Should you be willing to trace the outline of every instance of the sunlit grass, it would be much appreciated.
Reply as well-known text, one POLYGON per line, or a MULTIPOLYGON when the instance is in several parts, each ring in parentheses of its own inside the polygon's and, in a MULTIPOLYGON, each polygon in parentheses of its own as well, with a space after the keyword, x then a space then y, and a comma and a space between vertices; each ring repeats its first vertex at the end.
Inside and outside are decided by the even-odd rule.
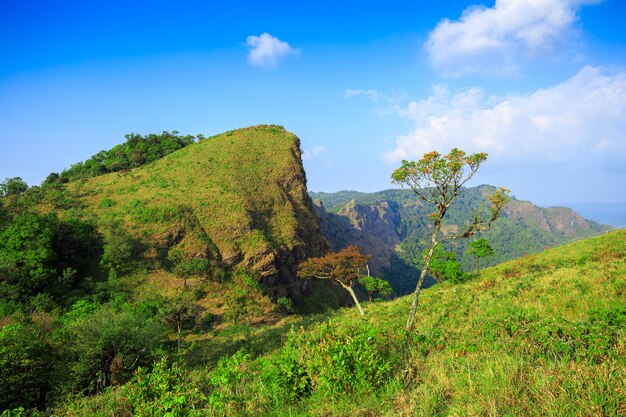
MULTIPOLYGON (((194 368, 186 391, 200 390, 209 400, 195 400, 192 407, 202 415, 339 416, 616 416, 626 414, 626 292, 623 284, 626 273, 626 231, 617 231, 607 235, 578 242, 484 270, 480 275, 461 285, 444 284, 425 289, 419 308, 419 318, 413 335, 408 338, 403 329, 411 296, 387 302, 365 303, 366 316, 362 319, 354 308, 344 308, 321 315, 306 316, 292 315, 263 325, 247 323, 217 328, 209 338, 196 338, 186 359, 194 368), (292 382, 305 381, 308 387, 305 391, 295 391, 292 382), (240 352, 236 359, 228 359, 236 350, 240 352)), ((115 389, 99 397, 78 401, 62 411, 87 410, 104 415, 128 406, 115 389)))

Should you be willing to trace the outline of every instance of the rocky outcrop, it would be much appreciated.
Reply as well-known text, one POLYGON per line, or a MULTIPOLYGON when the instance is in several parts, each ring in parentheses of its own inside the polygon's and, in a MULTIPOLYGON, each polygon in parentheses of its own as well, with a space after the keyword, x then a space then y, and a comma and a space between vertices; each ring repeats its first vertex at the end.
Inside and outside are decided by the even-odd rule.
POLYGON ((373 205, 361 205, 352 201, 347 204, 335 215, 326 212, 319 200, 316 204, 321 219, 322 230, 329 240, 334 250, 338 250, 346 246, 346 243, 353 244, 359 247, 363 253, 372 255, 369 265, 372 274, 379 275, 384 268, 389 268, 394 250, 400 243, 400 239, 396 231, 396 213, 390 209, 388 201, 373 205))

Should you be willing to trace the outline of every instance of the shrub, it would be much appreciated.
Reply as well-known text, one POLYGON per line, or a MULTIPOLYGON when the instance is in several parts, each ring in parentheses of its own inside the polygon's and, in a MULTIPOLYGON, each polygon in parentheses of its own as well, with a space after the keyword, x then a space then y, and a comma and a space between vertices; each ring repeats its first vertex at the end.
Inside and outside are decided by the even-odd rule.
POLYGON ((206 398, 196 381, 192 381, 192 374, 176 362, 169 366, 167 359, 163 358, 154 364, 151 373, 145 368, 138 368, 132 380, 122 388, 122 396, 126 398, 134 416, 183 416, 202 415, 198 412, 206 405, 206 398))
POLYGON ((211 407, 227 415, 232 415, 242 410, 244 400, 246 399, 246 379, 250 379, 249 364, 250 366, 249 355, 241 351, 237 351, 233 356, 221 358, 215 369, 210 373, 209 378, 212 390, 208 398, 211 407))
POLYGON ((294 309, 293 303, 291 299, 287 297, 280 297, 277 299, 277 303, 283 311, 288 312, 292 312, 294 309))
POLYGON ((63 353, 64 365, 60 373, 66 375, 62 389, 69 392, 98 392, 111 384, 119 384, 128 380, 132 371, 138 366, 148 366, 158 353, 164 329, 154 320, 148 319, 144 316, 123 305, 118 309, 105 305, 82 304, 79 308, 84 310, 84 313, 73 312, 64 318, 65 324, 57 335, 58 343, 65 347, 63 353))
POLYGON ((400 356, 394 354, 390 337, 371 326, 348 327, 341 329, 332 321, 318 326, 310 333, 303 331, 297 332, 292 329, 284 346, 278 355, 277 363, 276 382, 284 396, 291 400, 301 398, 316 390, 334 395, 341 394, 352 394, 369 392, 382 386, 387 380, 394 366, 399 365, 400 356))
POLYGON ((100 206, 102 208, 108 208, 112 207, 116 205, 115 201, 114 201, 110 199, 106 198, 101 201, 100 206))
MULTIPOLYGON (((0 409, 4 410, 20 406, 28 408, 44 408, 49 394, 55 355, 52 346, 39 337, 36 330, 32 326, 16 323, 3 326, 0 331, 0 387, 2 387, 2 395, 0 395, 0 409)), ((10 413, 6 415, 19 415, 15 409, 14 414, 10 413)))

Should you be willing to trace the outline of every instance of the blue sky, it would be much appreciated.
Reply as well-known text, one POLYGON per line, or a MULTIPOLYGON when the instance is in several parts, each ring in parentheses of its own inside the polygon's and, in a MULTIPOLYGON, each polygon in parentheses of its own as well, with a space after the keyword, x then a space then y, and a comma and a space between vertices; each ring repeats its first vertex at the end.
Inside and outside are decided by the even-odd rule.
POLYGON ((260 123, 283 125, 301 138, 310 191, 348 190, 375 191, 391 187, 389 174, 405 159, 418 159, 424 152, 459 147, 471 152, 484 151, 491 155, 472 184, 487 183, 510 188, 516 197, 544 204, 589 201, 626 201, 626 5, 618 0, 531 0, 411 2, 401 1, 317 2, 158 2, 95 2, 4 0, 0 5, 0 179, 19 176, 35 186, 50 174, 124 141, 124 134, 169 131, 208 135, 260 123))

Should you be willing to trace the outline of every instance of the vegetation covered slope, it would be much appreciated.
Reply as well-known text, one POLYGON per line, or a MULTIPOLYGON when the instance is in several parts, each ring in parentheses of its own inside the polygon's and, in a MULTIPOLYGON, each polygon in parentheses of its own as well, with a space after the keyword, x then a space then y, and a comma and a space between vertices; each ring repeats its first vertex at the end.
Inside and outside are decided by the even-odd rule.
MULTIPOLYGON (((316 208, 321 219, 322 230, 334 250, 355 244, 365 252, 373 255, 372 271, 391 282, 397 294, 404 294, 414 289, 417 272, 416 259, 420 259, 429 231, 433 227, 427 216, 432 209, 422 202, 410 191, 398 190, 387 190, 374 193, 343 191, 336 193, 311 193, 312 198, 319 201, 316 208)), ((573 211, 565 207, 541 208, 526 201, 521 201, 513 198, 504 209, 501 216, 488 231, 481 234, 495 250, 495 256, 486 260, 492 265, 582 237, 592 235, 611 228, 584 219, 573 211)), ((444 223, 451 233, 457 231, 466 220, 472 218, 472 213, 481 206, 488 207, 489 203, 486 197, 496 189, 486 185, 463 190, 446 216, 444 223)), ((455 252, 466 272, 472 270, 474 260, 466 252, 471 240, 462 239, 446 243, 446 249, 455 252)))
MULTIPOLYGON (((0 408, 49 408, 74 394, 93 394, 129 380, 139 366, 150 366, 154 359, 170 354, 195 364, 233 349, 211 334, 227 328, 280 319, 280 310, 291 310, 303 294, 308 281, 295 279, 296 264, 309 256, 321 254, 326 245, 308 195, 297 137, 279 126, 256 126, 186 144, 162 157, 160 144, 168 144, 169 136, 158 137, 147 158, 136 169, 102 173, 100 169, 76 170, 79 179, 67 182, 68 176, 51 177, 40 187, 28 187, 18 178, 4 181, 0 198, 0 408), (203 342, 196 350, 194 340, 203 342)), ((92 158, 89 167, 120 168, 111 161, 140 153, 115 151, 102 152, 107 158, 92 158)))
POLYGON ((258 126, 226 133, 202 140, 141 168, 127 172, 109 174, 69 184, 69 193, 79 196, 84 216, 93 216, 97 223, 122 228, 146 247, 141 256, 153 259, 157 266, 167 267, 167 261, 177 262, 175 258, 189 260, 205 258, 234 267, 250 268, 260 274, 269 287, 292 284, 295 264, 310 255, 319 253, 325 246, 306 191, 306 179, 300 158, 299 139, 279 126, 258 126))
POLYGON ((166 410, 178 415, 212 415, 437 416, 456 415, 479 416, 618 416, 626 412, 626 231, 621 230, 508 262, 483 271, 479 276, 463 284, 444 283, 424 290, 415 331, 409 338, 404 331, 404 322, 410 302, 409 296, 386 302, 365 303, 366 317, 361 319, 355 309, 343 309, 321 317, 294 319, 291 326, 257 328, 248 336, 246 347, 233 356, 222 358, 218 364, 190 372, 183 367, 158 364, 151 373, 143 371, 130 383, 98 397, 72 401, 57 411, 59 415, 149 415, 149 410, 166 410))

